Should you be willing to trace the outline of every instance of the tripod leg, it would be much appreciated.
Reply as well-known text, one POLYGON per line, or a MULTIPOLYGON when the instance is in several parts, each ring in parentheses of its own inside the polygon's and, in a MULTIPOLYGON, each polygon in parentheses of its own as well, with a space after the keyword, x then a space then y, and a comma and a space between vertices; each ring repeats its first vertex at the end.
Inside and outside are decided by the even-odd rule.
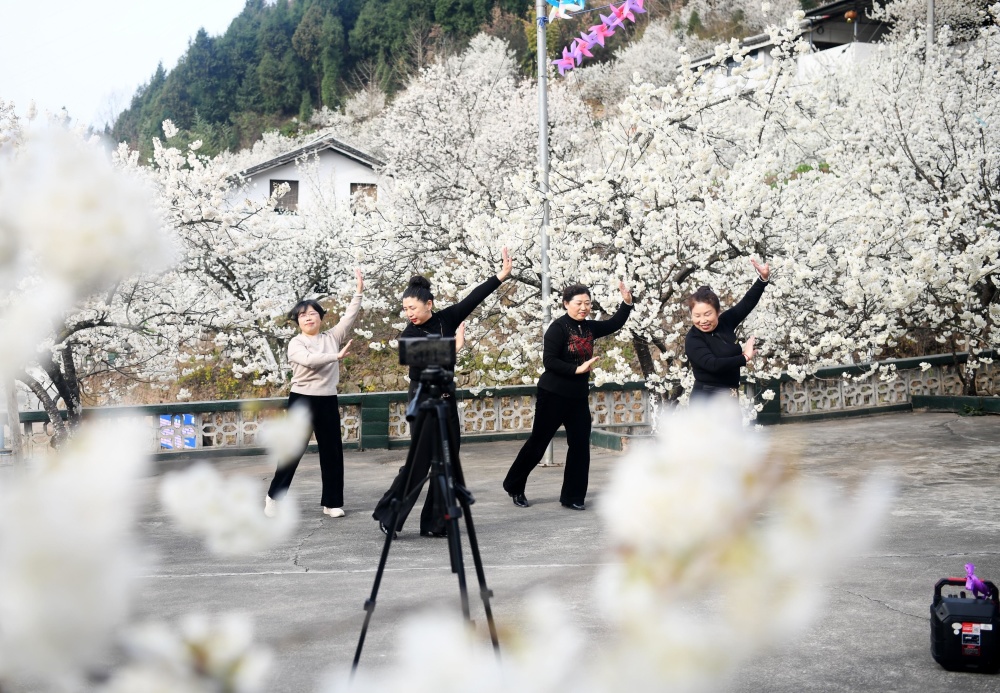
MULTIPOLYGON (((457 513, 449 512, 446 517, 447 534, 452 572, 457 575, 463 616, 471 622, 471 617, 467 586, 461 546, 460 529, 457 513)), ((449 509, 458 507, 448 503, 447 482, 443 475, 435 475, 432 480, 441 495, 439 496, 449 509)))
POLYGON ((480 595, 483 602, 492 644, 498 658, 500 657, 500 652, 497 632, 489 599, 493 596, 492 590, 488 588, 479 549, 468 500, 465 496, 459 495, 458 500, 462 507, 465 517, 470 549, 472 555, 480 589, 480 595))
POLYGON ((398 517, 400 505, 399 500, 393 500, 390 530, 386 535, 370 596, 363 605, 366 613, 352 665, 351 672, 352 680, 358 666, 366 635, 376 603, 377 595, 386 564, 390 547, 395 534, 394 530, 398 517))

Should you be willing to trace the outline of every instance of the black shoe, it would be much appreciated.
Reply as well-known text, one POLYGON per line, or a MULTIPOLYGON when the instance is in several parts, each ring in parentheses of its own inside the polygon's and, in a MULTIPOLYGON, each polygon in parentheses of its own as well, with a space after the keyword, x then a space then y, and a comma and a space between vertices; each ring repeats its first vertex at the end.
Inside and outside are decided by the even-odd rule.
POLYGON ((524 492, 519 494, 510 494, 510 495, 515 506, 526 508, 530 506, 526 498, 524 492))
MULTIPOLYGON (((379 528, 381 532, 385 535, 389 536, 389 528, 381 521, 379 521, 379 528)), ((394 539, 398 538, 398 533, 394 532, 393 531, 392 536, 393 540, 394 539)))
POLYGON ((561 504, 563 507, 579 511, 585 510, 585 506, 584 503, 568 503, 562 502, 561 504))
POLYGON ((443 530, 439 532, 430 530, 421 530, 419 535, 426 537, 433 537, 440 538, 447 537, 447 531, 443 530))

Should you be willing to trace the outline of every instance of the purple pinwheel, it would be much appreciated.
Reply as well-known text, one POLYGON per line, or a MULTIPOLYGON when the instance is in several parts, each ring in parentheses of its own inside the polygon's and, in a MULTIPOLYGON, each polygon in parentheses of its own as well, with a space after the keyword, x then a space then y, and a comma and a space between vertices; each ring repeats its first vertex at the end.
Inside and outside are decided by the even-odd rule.
POLYGON ((603 47, 605 46, 604 39, 614 35, 614 30, 602 22, 601 24, 592 26, 589 35, 593 42, 590 44, 592 48, 595 42, 603 47))
POLYGON ((562 57, 561 59, 550 61, 556 66, 559 71, 560 75, 564 75, 567 70, 572 70, 576 65, 573 55, 568 48, 564 47, 562 57))
POLYGON ((586 41, 582 39, 578 38, 574 40, 573 46, 570 52, 572 56, 576 61, 578 67, 582 62, 584 57, 593 57, 593 56, 586 41))
POLYGON ((625 5, 629 6, 629 10, 637 14, 647 13, 644 8, 644 0, 626 0, 625 5))
MULTIPOLYGON (((581 33, 580 38, 576 41, 583 41, 586 45, 588 49, 593 49, 594 45, 598 43, 597 37, 592 33, 581 33)), ((603 40, 600 42, 603 47, 603 40)))
POLYGON ((612 6, 612 11, 608 16, 600 15, 603 25, 609 29, 613 29, 617 27, 623 26, 623 19, 614 13, 614 9, 612 6))
POLYGON ((967 576, 966 583, 966 589, 972 592, 974 598, 978 598, 981 596, 984 598, 988 598, 991 592, 989 587, 979 578, 975 574, 975 564, 965 564, 967 576))

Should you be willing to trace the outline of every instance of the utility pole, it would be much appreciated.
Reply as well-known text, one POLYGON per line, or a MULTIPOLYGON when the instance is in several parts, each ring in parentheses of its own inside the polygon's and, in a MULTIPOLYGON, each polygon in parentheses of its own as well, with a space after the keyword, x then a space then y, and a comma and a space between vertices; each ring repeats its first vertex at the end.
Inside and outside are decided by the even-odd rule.
POLYGON ((928 58, 932 50, 934 43, 934 36, 935 30, 934 26, 935 22, 934 11, 934 0, 928 0, 927 7, 927 16, 926 39, 927 43, 926 50, 928 58))
MULTIPOLYGON (((536 33, 538 84, 539 137, 538 144, 538 162, 540 181, 540 189, 544 196, 542 204, 542 221, 540 231, 541 265, 542 335, 551 323, 549 261, 548 256, 549 242, 547 228, 549 221, 549 153, 547 107, 547 77, 548 63, 546 45, 546 26, 547 22, 545 0, 536 0, 536 33)), ((552 442, 546 451, 542 466, 554 466, 552 442)))

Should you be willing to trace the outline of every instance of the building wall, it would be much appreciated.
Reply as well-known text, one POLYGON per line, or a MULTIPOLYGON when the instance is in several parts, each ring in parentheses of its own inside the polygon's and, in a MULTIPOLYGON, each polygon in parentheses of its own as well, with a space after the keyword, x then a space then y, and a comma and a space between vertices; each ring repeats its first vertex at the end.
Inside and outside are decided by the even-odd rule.
MULTIPOLYGON (((379 185, 379 178, 373 169, 355 160, 333 151, 327 150, 300 163, 292 162, 256 174, 249 180, 248 191, 255 200, 266 200, 270 193, 272 180, 299 181, 298 209, 330 208, 335 205, 349 205, 351 201, 351 184, 379 185)), ((380 185, 378 195, 383 192, 380 185)))

